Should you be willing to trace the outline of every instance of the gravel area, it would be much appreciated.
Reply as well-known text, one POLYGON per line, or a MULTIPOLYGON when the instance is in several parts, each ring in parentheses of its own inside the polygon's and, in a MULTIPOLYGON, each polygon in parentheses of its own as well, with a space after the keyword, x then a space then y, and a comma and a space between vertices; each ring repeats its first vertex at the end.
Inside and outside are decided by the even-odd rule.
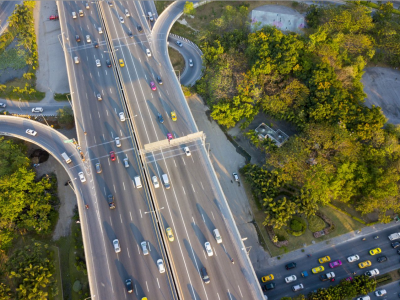
POLYGON ((379 67, 364 68, 365 73, 361 80, 364 86, 364 92, 368 95, 364 103, 369 107, 375 105, 381 107, 382 111, 390 123, 396 124, 400 124, 400 71, 395 69, 379 67))
POLYGON ((49 20, 49 16, 58 14, 56 3, 55 1, 38 1, 34 11, 35 27, 37 38, 39 61, 39 67, 36 73, 37 79, 37 84, 36 88, 41 91, 46 92, 46 97, 39 103, 57 103, 53 98, 53 93, 65 93, 69 92, 69 84, 67 75, 66 64, 63 50, 58 37, 61 34, 60 21, 49 20))

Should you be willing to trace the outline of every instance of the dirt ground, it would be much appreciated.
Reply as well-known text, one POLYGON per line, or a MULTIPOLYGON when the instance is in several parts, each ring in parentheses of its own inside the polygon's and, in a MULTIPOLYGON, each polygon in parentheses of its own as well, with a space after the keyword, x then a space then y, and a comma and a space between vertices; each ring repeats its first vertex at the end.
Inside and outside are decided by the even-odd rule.
MULTIPOLYGON (((37 177, 41 177, 43 175, 52 173, 56 174, 58 182, 58 196, 60 200, 59 217, 58 222, 55 229, 53 233, 53 240, 58 240, 61 236, 65 236, 69 235, 71 226, 71 219, 73 215, 73 209, 77 203, 76 197, 74 192, 70 186, 66 186, 64 185, 69 178, 66 172, 62 166, 50 155, 48 160, 45 162, 40 164, 40 166, 36 168, 37 173, 37 177)), ((76 137, 76 132, 75 128, 70 130, 59 130, 64 134, 69 137, 76 137)), ((29 153, 31 153, 34 149, 38 149, 39 147, 32 144, 29 153)))
POLYGON ((364 102, 369 108, 373 105, 381 107, 382 111, 390 123, 396 124, 400 124, 400 71, 395 69, 380 67, 370 67, 364 69, 365 73, 361 80, 364 86, 364 92, 368 95, 364 102))

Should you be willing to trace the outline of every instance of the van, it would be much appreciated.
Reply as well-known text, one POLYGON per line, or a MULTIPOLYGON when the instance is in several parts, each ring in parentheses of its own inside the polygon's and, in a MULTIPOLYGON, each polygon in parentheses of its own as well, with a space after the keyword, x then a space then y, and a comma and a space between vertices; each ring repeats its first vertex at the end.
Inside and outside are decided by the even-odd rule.
POLYGON ((74 60, 75 64, 79 64, 79 62, 80 62, 78 57, 74 57, 74 60))
POLYGON ((76 12, 72 12, 72 16, 74 20, 75 19, 77 18, 76 12))
POLYGON ((222 239, 219 233, 218 229, 214 229, 213 232, 215 238, 218 244, 221 243, 222 243, 222 239))
POLYGON ((134 179, 136 188, 142 188, 141 180, 140 176, 138 176, 134 177, 134 179))
POLYGON ((168 177, 168 175, 166 174, 162 174, 162 180, 164 185, 166 189, 170 189, 170 183, 168 177))
POLYGON ((61 155, 64 159, 66 162, 67 163, 71 163, 71 160, 69 156, 64 152, 64 153, 61 154, 61 155))
POLYGON ((79 14, 81 18, 82 17, 84 16, 83 10, 79 10, 79 14))
POLYGON ((154 20, 153 16, 151 12, 148 12, 148 16, 151 22, 155 21, 154 20))
POLYGON ((304 289, 304 285, 303 284, 300 284, 292 286, 292 289, 294 292, 304 289))

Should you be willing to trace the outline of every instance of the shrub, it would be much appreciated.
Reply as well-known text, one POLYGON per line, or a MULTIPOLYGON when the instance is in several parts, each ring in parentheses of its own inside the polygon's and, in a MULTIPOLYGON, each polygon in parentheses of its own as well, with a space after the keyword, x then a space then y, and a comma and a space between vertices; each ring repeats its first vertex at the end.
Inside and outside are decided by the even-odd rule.
POLYGON ((302 218, 299 216, 293 216, 290 222, 290 229, 287 229, 287 232, 294 236, 301 236, 305 231, 307 227, 306 221, 302 218))
POLYGON ((302 223, 296 220, 292 219, 290 224, 290 228, 294 231, 302 231, 303 227, 302 223))
POLYGON ((319 217, 315 215, 308 217, 308 226, 311 232, 316 232, 322 230, 326 227, 326 223, 319 217))

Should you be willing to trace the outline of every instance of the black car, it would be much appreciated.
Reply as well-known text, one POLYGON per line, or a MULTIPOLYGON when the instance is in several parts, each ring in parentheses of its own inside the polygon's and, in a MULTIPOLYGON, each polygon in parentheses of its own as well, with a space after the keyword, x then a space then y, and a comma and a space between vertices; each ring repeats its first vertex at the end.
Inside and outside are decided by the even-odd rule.
POLYGON ((137 27, 138 32, 142 32, 143 30, 141 26, 139 24, 137 27))
POLYGON ((81 40, 79 35, 76 35, 76 42, 80 42, 81 40))
POLYGON ((271 283, 268 283, 264 285, 263 284, 262 290, 265 291, 270 290, 275 288, 275 283, 273 282, 269 282, 271 283))
POLYGON ((108 58, 106 61, 107 68, 108 66, 110 69, 111 65, 111 62, 108 58))
POLYGON ((292 269, 296 267, 297 264, 294 262, 292 262, 290 263, 285 266, 286 270, 292 269))
POLYGON ((400 242, 392 242, 391 245, 393 248, 396 248, 400 246, 400 242))
POLYGON ((157 80, 158 84, 162 85, 163 84, 162 80, 160 76, 157 76, 157 80))
POLYGON ((380 264, 381 263, 387 261, 387 257, 385 256, 380 256, 382 257, 378 257, 377 260, 380 264))
POLYGON ((207 284, 210 282, 210 279, 208 275, 207 271, 205 267, 203 267, 200 269, 201 275, 201 276, 204 282, 207 284))
POLYGON ((115 209, 115 206, 114 199, 113 195, 108 195, 108 201, 110 210, 111 209, 115 209))
POLYGON ((97 48, 99 48, 99 45, 97 41, 94 42, 94 47, 97 48))
POLYGON ((128 293, 132 293, 133 291, 133 286, 132 281, 131 279, 127 279, 125 282, 127 290, 128 293))
POLYGON ((131 38, 133 38, 133 34, 132 31, 129 30, 128 32, 128 36, 131 38))

